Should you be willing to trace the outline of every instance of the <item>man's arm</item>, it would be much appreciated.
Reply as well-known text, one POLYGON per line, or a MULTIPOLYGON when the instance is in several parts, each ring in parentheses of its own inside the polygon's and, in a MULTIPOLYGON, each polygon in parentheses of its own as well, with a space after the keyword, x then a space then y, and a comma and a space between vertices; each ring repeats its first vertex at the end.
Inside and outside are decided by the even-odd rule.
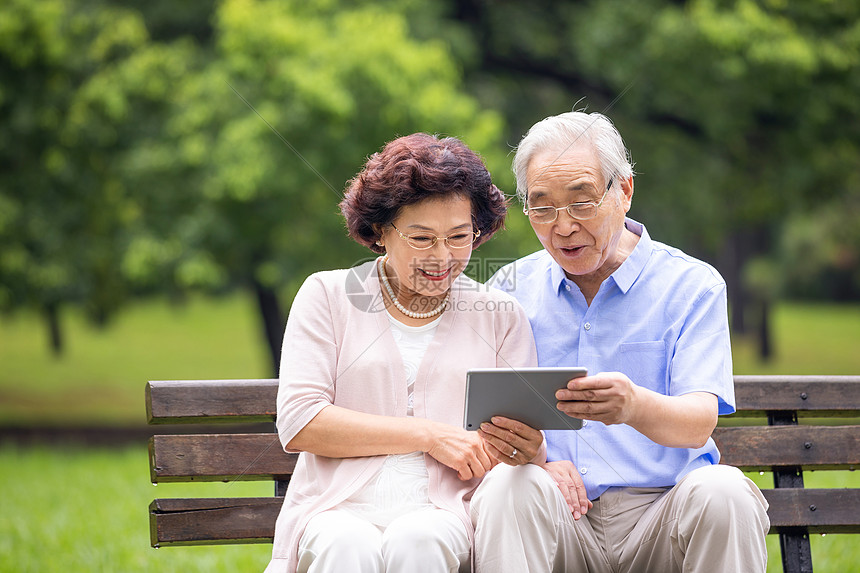
POLYGON ((571 380, 567 389, 559 390, 556 394, 559 409, 569 415, 578 418, 599 421, 608 425, 625 423, 657 443, 668 447, 697 448, 704 446, 716 425, 718 412, 718 401, 716 395, 706 392, 693 392, 677 396, 666 396, 637 385, 622 373, 616 372, 607 372, 571 380))

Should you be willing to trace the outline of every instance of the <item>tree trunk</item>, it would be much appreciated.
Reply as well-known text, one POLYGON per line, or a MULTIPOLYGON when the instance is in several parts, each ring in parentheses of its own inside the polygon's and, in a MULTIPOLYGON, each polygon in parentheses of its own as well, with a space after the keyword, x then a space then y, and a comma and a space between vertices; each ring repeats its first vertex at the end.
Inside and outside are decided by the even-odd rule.
POLYGON ((51 352, 56 359, 62 356, 64 348, 62 333, 59 318, 59 303, 53 302, 46 305, 45 310, 45 317, 48 329, 49 343, 51 352))
POLYGON ((763 244, 765 234, 763 230, 753 231, 736 231, 729 236, 720 255, 719 270, 726 281, 732 334, 740 336, 748 334, 757 338, 759 358, 764 361, 769 360, 773 353, 770 325, 771 300, 751 292, 744 284, 743 275, 745 264, 758 253, 766 250, 763 244))
POLYGON ((265 337, 270 353, 273 377, 277 377, 279 368, 282 342, 285 322, 279 301, 274 290, 261 284, 255 280, 253 286, 256 296, 265 337))
POLYGON ((719 271, 726 281, 730 318, 732 334, 741 335, 746 332, 746 322, 744 318, 747 302, 747 298, 743 288, 741 276, 741 270, 745 260, 743 254, 743 240, 739 233, 728 235, 720 257, 719 271))
POLYGON ((772 356, 772 341, 770 325, 770 304, 766 299, 761 302, 761 313, 759 323, 759 356, 762 361, 766 362, 770 360, 772 356))

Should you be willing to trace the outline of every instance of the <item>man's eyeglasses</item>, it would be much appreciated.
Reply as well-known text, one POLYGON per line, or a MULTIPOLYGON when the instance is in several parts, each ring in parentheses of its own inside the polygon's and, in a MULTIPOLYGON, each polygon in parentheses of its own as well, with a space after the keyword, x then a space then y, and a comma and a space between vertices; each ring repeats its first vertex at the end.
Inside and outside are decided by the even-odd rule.
POLYGON ((555 222, 558 216, 558 212, 564 210, 573 218, 577 220, 587 220, 595 217, 613 183, 613 179, 610 179, 605 192, 599 202, 582 202, 572 203, 558 208, 550 206, 532 207, 528 207, 524 208, 524 212, 533 223, 546 224, 555 222))
POLYGON ((391 226, 395 229, 402 239, 406 240, 411 247, 420 250, 424 250, 432 248, 439 240, 443 240, 448 247, 454 249, 466 248, 473 244, 481 234, 480 230, 469 232, 464 232, 456 233, 447 237, 439 237, 435 235, 423 232, 406 235, 400 232, 392 222, 391 226))

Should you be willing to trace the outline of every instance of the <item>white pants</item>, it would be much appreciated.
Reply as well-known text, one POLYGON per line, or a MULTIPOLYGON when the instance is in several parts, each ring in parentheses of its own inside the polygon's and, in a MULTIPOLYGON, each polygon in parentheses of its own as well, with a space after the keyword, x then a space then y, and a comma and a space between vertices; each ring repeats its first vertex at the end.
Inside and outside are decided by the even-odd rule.
POLYGON ((594 507, 576 522, 555 483, 542 468, 532 465, 514 467, 499 465, 487 474, 472 499, 471 512, 475 527, 475 559, 477 572, 500 573, 509 572, 672 573, 765 572, 767 559, 765 537, 768 531, 767 502, 755 484, 734 467, 723 465, 703 467, 688 474, 672 488, 611 488, 594 501, 594 507))
POLYGON ((374 572, 401 572, 430 573, 470 571, 470 541, 464 525, 453 513, 439 509, 429 509, 412 512, 396 519, 383 529, 349 511, 333 509, 319 514, 310 520, 300 540, 298 548, 298 573, 311 573, 356 571, 361 573, 374 572))

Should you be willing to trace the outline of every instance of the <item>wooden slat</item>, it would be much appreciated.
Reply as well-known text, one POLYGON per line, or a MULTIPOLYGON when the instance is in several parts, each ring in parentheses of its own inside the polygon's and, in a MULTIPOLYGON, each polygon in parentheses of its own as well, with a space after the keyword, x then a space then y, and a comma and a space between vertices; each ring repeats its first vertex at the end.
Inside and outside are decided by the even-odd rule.
MULTIPOLYGON (((293 471, 297 455, 283 453, 276 434, 238 434, 160 435, 150 439, 151 477, 154 483, 189 481, 259 480, 280 479, 293 471)), ((769 471, 773 467, 801 466, 805 469, 852 469, 860 465, 860 426, 753 426, 716 428, 713 435, 722 455, 722 463, 736 466, 748 471, 769 471)))
POLYGON ((810 533, 860 533, 860 489, 811 489, 787 488, 785 489, 767 489, 761 490, 770 505, 768 512, 771 522, 771 533, 777 533, 782 529, 792 527, 807 526, 810 533))
POLYGON ((150 439, 150 463, 151 479, 153 483, 193 481, 238 481, 284 479, 293 472, 298 455, 284 452, 276 434, 272 433, 256 434, 221 434, 157 435, 150 439))
POLYGON ((272 542, 275 523, 284 498, 203 498, 181 499, 156 499, 150 505, 150 525, 151 545, 155 547, 168 546, 258 543, 272 542))
POLYGON ((717 427, 712 435, 722 455, 721 462, 749 471, 768 471, 773 467, 801 466, 805 469, 852 469, 860 464, 860 426, 746 426, 742 427, 717 427))
MULTIPOLYGON (((148 420, 151 424, 209 422, 241 422, 273 420, 276 412, 277 379, 250 380, 150 381, 146 387, 148 420)), ((797 410, 800 416, 860 416, 860 376, 755 376, 739 375, 734 377, 738 416, 760 415, 767 410, 797 410)))
MULTIPOLYGON (((154 483, 190 481, 260 480, 280 479, 292 473, 298 455, 284 453, 276 434, 218 434, 156 435, 150 439, 151 478, 154 483)), ((860 426, 755 426, 716 428, 713 435, 722 455, 722 463, 736 466, 748 471, 769 471, 772 467, 801 466, 805 469, 849 469, 853 466, 860 466, 860 426)))
POLYGON ((218 422, 241 422, 274 421, 276 413, 276 401, 278 380, 274 379, 252 380, 150 381, 146 387, 147 418, 150 424, 218 422))
MULTIPOLYGON (((223 498, 155 499, 150 506, 151 542, 153 546, 272 542, 275 522, 283 500, 273 497, 269 498, 223 498)), ((808 526, 810 533, 860 533, 860 489, 767 489, 762 491, 770 505, 768 512, 771 522, 771 533, 777 533, 788 527, 808 526)))
POLYGON ((738 375, 734 377, 736 402, 738 411, 735 416, 763 415, 763 411, 772 410, 797 411, 799 416, 860 416, 860 376, 754 376, 738 375))

